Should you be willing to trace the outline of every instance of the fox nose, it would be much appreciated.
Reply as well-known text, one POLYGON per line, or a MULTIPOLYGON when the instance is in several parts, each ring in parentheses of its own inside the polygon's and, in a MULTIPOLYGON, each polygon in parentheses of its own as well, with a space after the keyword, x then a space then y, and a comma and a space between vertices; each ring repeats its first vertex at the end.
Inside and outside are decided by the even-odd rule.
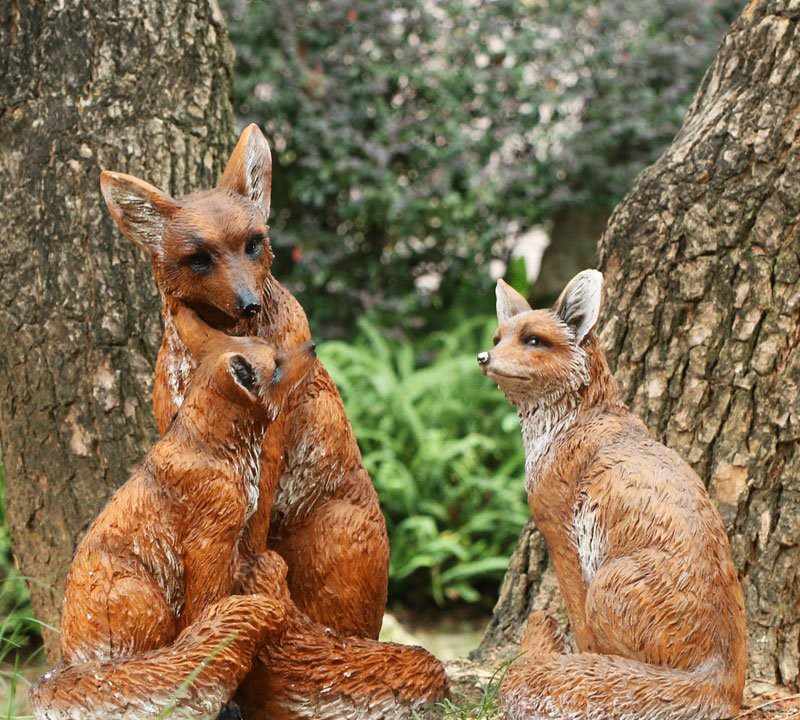
POLYGON ((239 296, 236 303, 239 314, 244 317, 249 318, 253 317, 260 311, 261 307, 260 303, 251 298, 246 299, 239 296))
POLYGON ((485 351, 477 354, 477 362, 481 365, 485 365, 489 362, 490 358, 490 353, 485 351))

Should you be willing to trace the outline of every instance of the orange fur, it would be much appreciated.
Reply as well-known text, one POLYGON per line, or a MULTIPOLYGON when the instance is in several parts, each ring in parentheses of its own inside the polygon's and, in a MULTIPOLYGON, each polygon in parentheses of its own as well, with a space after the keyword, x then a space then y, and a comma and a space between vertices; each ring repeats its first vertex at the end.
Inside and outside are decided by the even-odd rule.
POLYGON ((623 403, 593 329, 599 310, 602 275, 588 270, 572 280, 552 310, 531 310, 525 299, 501 281, 498 285, 498 326, 494 349, 477 356, 483 372, 496 382, 519 412, 526 449, 526 486, 533 519, 547 542, 579 652, 569 656, 554 624, 536 613, 528 622, 521 658, 511 666, 500 694, 509 717, 665 720, 723 718, 736 714, 741 703, 746 662, 746 629, 743 599, 722 521, 700 479, 676 453, 655 441, 623 403))
POLYGON ((382 720, 408 717, 412 710, 441 699, 448 694, 448 679, 440 662, 422 648, 375 641, 356 637, 342 638, 300 612, 290 598, 286 581, 287 566, 279 555, 269 551, 260 556, 242 583, 243 593, 258 593, 280 600, 288 608, 286 630, 280 637, 266 644, 258 656, 253 670, 247 677, 236 696, 248 720, 298 720, 302 718, 334 719, 355 718, 382 720))
POLYGON ((61 633, 62 664, 32 687, 31 696, 35 717, 52 720, 70 718, 152 718, 167 707, 177 692, 178 705, 189 717, 205 717, 218 711, 236 690, 268 636, 284 632, 287 608, 280 601, 258 594, 230 597, 240 570, 238 543, 247 518, 256 508, 258 458, 265 431, 275 419, 285 398, 312 364, 308 346, 277 354, 261 340, 210 336, 193 313, 185 308, 176 319, 177 330, 200 359, 185 399, 169 429, 103 509, 79 545, 67 578, 61 633), (202 666, 201 672, 193 680, 189 673, 202 666))

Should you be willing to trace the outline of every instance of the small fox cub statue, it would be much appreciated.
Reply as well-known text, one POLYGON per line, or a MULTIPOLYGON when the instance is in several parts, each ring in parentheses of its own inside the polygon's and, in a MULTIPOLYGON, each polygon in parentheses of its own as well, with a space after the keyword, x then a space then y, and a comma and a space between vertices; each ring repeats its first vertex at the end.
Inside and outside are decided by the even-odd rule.
MULTIPOLYGON (((141 179, 113 172, 103 172, 100 186, 110 211, 123 234, 149 254, 163 302, 164 335, 156 366, 154 405, 159 431, 164 432, 183 401, 195 363, 176 330, 173 316, 182 305, 194 309, 203 321, 229 335, 259 336, 275 347, 290 348, 310 340, 307 318, 297 301, 269 272, 273 258, 268 239, 272 169, 269 146, 258 128, 251 124, 242 134, 217 187, 176 200, 141 179)), ((268 429, 261 455, 259 506, 249 521, 242 542, 243 561, 250 564, 269 546, 286 558, 291 595, 302 611, 343 635, 377 638, 386 602, 389 551, 385 522, 337 389, 321 363, 316 360, 307 379, 287 401, 285 413, 268 429)))
POLYGON ((641 421, 625 407, 593 329, 600 310, 602 274, 591 269, 578 274, 566 287, 552 309, 532 310, 524 298, 501 280, 497 287, 498 328, 492 350, 477 355, 482 372, 495 381, 519 413, 526 456, 526 489, 532 516, 548 547, 579 652, 571 655, 554 620, 536 612, 528 620, 519 658, 511 664, 501 689, 502 705, 510 718, 613 720, 704 720, 735 716, 741 704, 746 664, 746 629, 743 599, 723 523, 701 480, 677 454, 652 438, 641 421))
MULTIPOLYGON (((35 717, 40 720, 138 720, 155 717, 175 702, 183 717, 212 718, 235 692, 266 640, 285 631, 286 607, 280 600, 260 594, 231 596, 239 571, 237 544, 247 519, 255 510, 258 498, 258 459, 265 431, 274 422, 287 395, 312 365, 312 347, 302 345, 289 352, 276 353, 262 340, 225 337, 226 344, 208 342, 180 409, 168 430, 103 509, 79 545, 67 578, 61 630, 61 664, 32 686, 31 700, 35 717)), ((176 333, 197 333, 198 319, 187 308, 175 318, 176 333)))
MULTIPOLYGON (((285 626, 280 634, 270 636, 257 654, 251 671, 244 680, 236 697, 246 720, 298 720, 311 717, 317 720, 379 719, 386 720, 405 718, 415 709, 443 698, 448 693, 448 680, 441 663, 422 648, 380 642, 371 639, 339 636, 329 628, 315 622, 299 610, 291 599, 287 582, 287 565, 277 553, 266 550, 246 569, 238 572, 235 590, 248 596, 263 596, 276 600, 285 611, 285 626)), ((205 357, 211 347, 247 346, 248 339, 230 337, 202 322, 186 307, 178 312, 180 337, 193 357, 205 357)), ((278 361, 274 377, 281 383, 282 364, 278 361)))

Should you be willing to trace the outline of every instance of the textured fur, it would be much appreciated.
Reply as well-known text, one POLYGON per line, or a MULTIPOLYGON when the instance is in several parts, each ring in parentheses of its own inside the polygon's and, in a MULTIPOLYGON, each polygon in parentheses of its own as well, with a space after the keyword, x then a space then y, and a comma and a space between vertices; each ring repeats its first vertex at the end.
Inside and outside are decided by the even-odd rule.
POLYGON ((520 413, 527 459, 526 484, 532 517, 547 543, 579 651, 569 655, 553 620, 534 612, 529 620, 520 657, 510 668, 500 691, 504 709, 513 720, 525 718, 601 720, 705 720, 735 716, 741 702, 746 661, 746 627, 742 592, 733 565, 724 526, 700 479, 678 455, 654 440, 623 403, 592 328, 599 314, 602 275, 586 270, 570 282, 552 310, 531 310, 525 299, 501 281, 498 288, 498 327, 494 349, 477 357, 484 373, 495 381, 520 413))
POLYGON ((314 718, 318 720, 343 720, 359 718, 388 720, 408 717, 412 710, 443 698, 448 693, 448 681, 442 665, 424 649, 354 637, 343 638, 299 611, 290 598, 286 581, 286 565, 279 555, 268 551, 259 558, 243 582, 242 589, 244 593, 259 593, 278 599, 288 608, 286 630, 279 638, 267 643, 259 654, 254 669, 240 688, 237 699, 246 711, 246 720, 298 720, 302 718, 314 718))

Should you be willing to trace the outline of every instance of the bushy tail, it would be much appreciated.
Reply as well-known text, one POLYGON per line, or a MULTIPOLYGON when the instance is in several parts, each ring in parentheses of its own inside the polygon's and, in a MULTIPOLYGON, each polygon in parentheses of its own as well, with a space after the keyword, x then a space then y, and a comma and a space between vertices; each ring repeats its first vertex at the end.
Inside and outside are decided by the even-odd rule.
POLYGON ((260 557, 243 585, 246 592, 259 591, 285 600, 289 606, 286 631, 274 642, 267 642, 259 653, 252 670, 241 686, 236 698, 247 720, 296 720, 300 718, 314 718, 318 720, 389 720, 409 717, 412 710, 445 697, 450 688, 442 663, 422 648, 375 641, 362 638, 337 636, 332 630, 314 622, 296 608, 289 598, 284 561, 276 553, 268 552, 260 557))
POLYGON ((282 632, 286 612, 282 605, 262 595, 228 597, 209 607, 169 646, 130 657, 103 661, 91 661, 70 666, 60 666, 41 677, 32 688, 30 695, 34 716, 38 720, 137 720, 161 718, 213 718, 232 695, 249 670, 255 654, 270 634, 282 632))
POLYGON ((503 709, 511 720, 535 718, 558 720, 568 717, 572 720, 712 720, 731 717, 737 713, 741 699, 741 689, 734 680, 724 682, 722 663, 709 662, 691 671, 684 671, 656 666, 617 656, 588 653, 564 654, 561 638, 556 636, 535 638, 528 632, 522 646, 522 655, 512 663, 506 675, 500 692, 503 709))

